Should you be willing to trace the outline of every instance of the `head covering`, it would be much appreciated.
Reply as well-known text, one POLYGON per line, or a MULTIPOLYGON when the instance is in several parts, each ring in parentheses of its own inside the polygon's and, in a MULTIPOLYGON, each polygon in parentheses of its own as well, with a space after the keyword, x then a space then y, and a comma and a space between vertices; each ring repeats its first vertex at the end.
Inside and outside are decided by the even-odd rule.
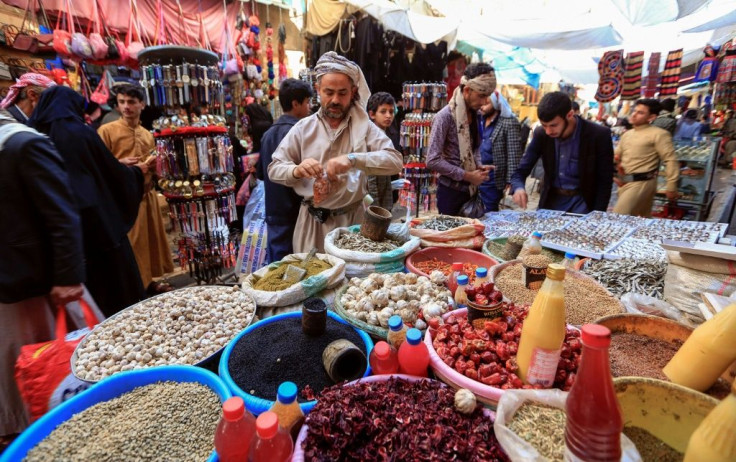
POLYGON ((479 75, 469 80, 466 76, 462 76, 460 83, 480 93, 487 95, 489 95, 495 91, 496 87, 496 79, 495 72, 491 71, 491 72, 479 75))
POLYGON ((36 73, 25 73, 16 82, 15 84, 9 87, 9 91, 6 97, 0 102, 0 106, 4 109, 8 107, 15 102, 15 100, 20 92, 25 88, 29 86, 40 86, 46 88, 57 85, 54 81, 44 75, 36 73))
POLYGON ((499 112, 500 117, 514 117, 513 112, 507 100, 503 97, 497 89, 490 96, 491 103, 495 110, 499 112))
POLYGON ((43 92, 40 99, 29 120, 29 125, 45 133, 46 131, 44 127, 49 125, 54 121, 64 119, 70 119, 84 124, 84 105, 85 101, 83 97, 70 88, 62 86, 56 86, 43 92))
POLYGON ((341 73, 347 75, 358 88, 359 104, 364 110, 371 93, 365 79, 362 71, 358 65, 333 51, 331 51, 322 55, 319 59, 314 69, 317 79, 329 73, 341 73))

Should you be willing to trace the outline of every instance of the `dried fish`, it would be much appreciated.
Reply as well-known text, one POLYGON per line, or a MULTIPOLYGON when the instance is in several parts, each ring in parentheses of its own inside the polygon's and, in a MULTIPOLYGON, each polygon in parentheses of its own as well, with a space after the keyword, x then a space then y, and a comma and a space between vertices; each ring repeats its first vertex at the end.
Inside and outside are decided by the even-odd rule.
POLYGON ((618 260, 588 260, 581 270, 592 277, 609 290, 613 294, 618 297, 630 292, 647 295, 659 299, 663 299, 664 279, 667 269, 667 262, 660 260, 643 260, 622 259, 618 260))
POLYGON ((382 241, 374 241, 363 236, 359 233, 343 233, 335 242, 335 244, 338 248, 360 252, 369 253, 382 253, 397 249, 402 245, 399 241, 387 238, 382 241))
POLYGON ((446 231, 468 224, 468 221, 455 217, 443 215, 439 215, 426 220, 414 228, 419 229, 427 229, 437 231, 446 231))

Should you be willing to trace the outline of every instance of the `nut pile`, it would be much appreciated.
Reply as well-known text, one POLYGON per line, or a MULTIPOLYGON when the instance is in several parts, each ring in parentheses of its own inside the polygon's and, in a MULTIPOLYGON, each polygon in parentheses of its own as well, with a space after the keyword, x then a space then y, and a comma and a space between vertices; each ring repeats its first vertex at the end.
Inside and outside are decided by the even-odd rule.
POLYGON ((598 253, 602 253, 624 238, 632 229, 610 222, 604 221, 597 223, 578 220, 566 228, 549 232, 543 235, 543 241, 563 246, 574 249, 580 249, 598 253))
POLYGON ((335 241, 335 246, 341 249, 369 253, 382 253, 391 251, 401 247, 402 244, 398 241, 387 238, 381 241, 374 241, 358 233, 347 232, 340 235, 335 241))
POLYGON ((364 382, 348 386, 336 385, 322 392, 315 407, 306 417, 307 435, 302 445, 305 461, 409 461, 453 461, 492 462, 508 460, 495 437, 491 420, 484 412, 482 406, 477 406, 469 416, 454 410, 454 390, 437 381, 427 380, 412 382, 396 378, 383 382, 364 382))
POLYGON ((60 425, 26 455, 26 462, 69 460, 104 461, 138 460, 183 461, 205 461, 214 449, 213 440, 221 412, 220 398, 206 386, 191 382, 160 382, 155 384, 139 387, 117 398, 97 404, 79 413, 60 425))
POLYGON ((371 325, 387 328, 389 318, 393 315, 399 315, 404 323, 422 329, 426 328, 426 320, 440 316, 453 308, 450 303, 451 293, 445 286, 446 276, 439 271, 433 271, 429 278, 411 273, 374 273, 365 279, 355 278, 351 279, 345 292, 340 299, 340 303, 347 313, 357 319, 371 325), (423 319, 417 319, 420 312, 423 319))
POLYGON ((674 220, 655 220, 649 226, 641 227, 632 235, 632 237, 651 241, 659 243, 666 239, 671 240, 689 242, 706 242, 713 243, 717 241, 721 231, 725 224, 701 222, 690 222, 674 220))
POLYGON ((638 239, 629 237, 625 239, 614 249, 612 253, 617 256, 636 260, 667 261, 667 255, 665 250, 658 244, 649 240, 638 239))
POLYGON ((78 356, 75 365, 76 375, 83 380, 100 380, 117 372, 171 364, 196 364, 221 349, 250 323, 256 308, 252 300, 236 287, 204 286, 177 290, 149 299, 123 311, 103 323, 87 336, 77 351, 78 356))
POLYGON ((667 269, 667 261, 662 261, 623 259, 619 260, 588 260, 581 271, 592 277, 609 290, 613 295, 620 297, 629 292, 647 295, 659 299, 663 299, 664 280, 667 269))
MULTIPOLYGON (((621 313, 624 309, 619 300, 614 297, 589 277, 581 277, 575 273, 565 275, 564 286, 564 294, 566 314, 566 320, 569 324, 580 325, 593 322, 603 316, 621 313)), ((511 264, 495 275, 494 281, 498 289, 511 301, 518 304, 531 304, 539 291, 526 288, 522 281, 522 275, 523 269, 521 264, 511 264)))

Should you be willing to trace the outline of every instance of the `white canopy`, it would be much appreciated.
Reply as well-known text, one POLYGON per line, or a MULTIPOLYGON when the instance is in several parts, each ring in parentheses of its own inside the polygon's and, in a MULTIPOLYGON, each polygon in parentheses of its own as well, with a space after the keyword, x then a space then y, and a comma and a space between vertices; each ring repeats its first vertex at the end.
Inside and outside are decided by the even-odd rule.
POLYGON ((669 50, 684 48, 683 67, 703 58, 702 50, 707 43, 718 45, 733 37, 736 29, 736 0, 493 0, 426 0, 419 2, 408 0, 343 0, 348 4, 367 13, 382 22, 383 26, 421 43, 430 43, 440 39, 447 40, 451 47, 458 45, 483 50, 486 56, 494 56, 494 64, 504 60, 509 68, 497 67, 500 74, 521 72, 527 75, 544 73, 549 77, 559 77, 578 83, 594 83, 598 81, 597 60, 606 50, 623 49, 627 52, 645 51, 645 61, 652 52, 660 52, 664 57, 669 50), (533 59, 518 59, 520 49, 525 49, 533 59), (500 54, 512 52, 510 59, 499 60, 500 54))

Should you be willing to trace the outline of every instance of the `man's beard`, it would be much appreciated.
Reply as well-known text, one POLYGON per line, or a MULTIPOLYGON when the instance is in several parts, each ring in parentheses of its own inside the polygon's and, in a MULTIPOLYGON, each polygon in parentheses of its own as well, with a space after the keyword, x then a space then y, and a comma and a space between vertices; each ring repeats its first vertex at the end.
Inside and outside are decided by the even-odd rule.
POLYGON ((341 120, 346 116, 350 106, 345 107, 336 104, 332 104, 325 107, 324 110, 325 115, 329 118, 341 120))

